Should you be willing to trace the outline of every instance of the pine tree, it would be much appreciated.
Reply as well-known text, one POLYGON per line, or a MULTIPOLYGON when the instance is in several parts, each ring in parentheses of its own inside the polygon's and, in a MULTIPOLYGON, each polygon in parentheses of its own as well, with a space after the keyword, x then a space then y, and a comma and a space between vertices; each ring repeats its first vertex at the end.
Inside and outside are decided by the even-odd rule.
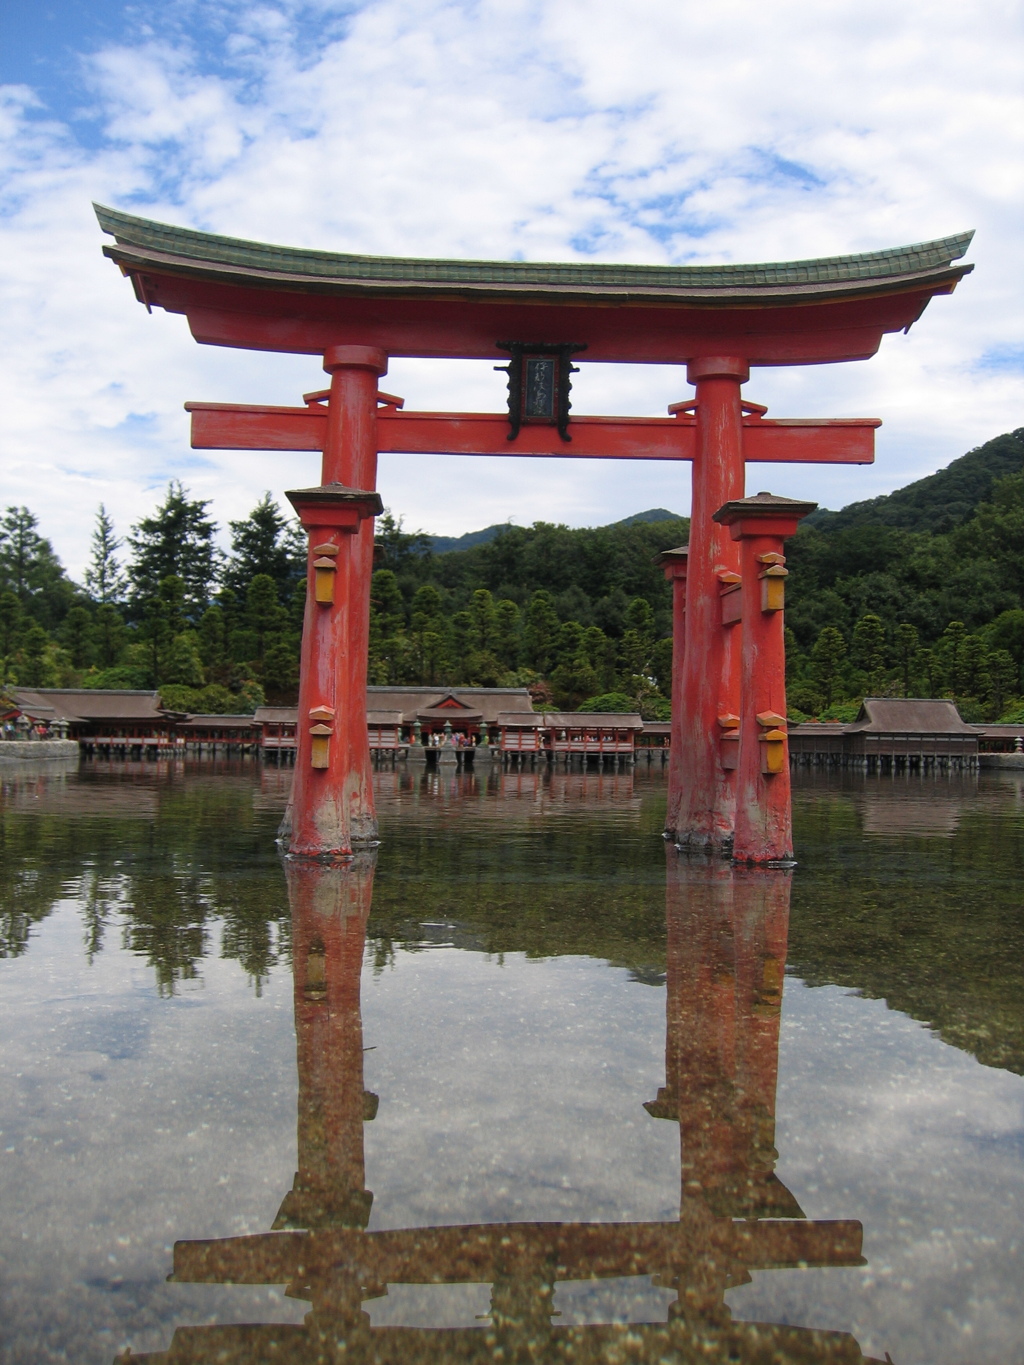
POLYGON ((903 697, 911 696, 911 669, 917 654, 919 638, 917 629, 909 623, 901 623, 897 628, 895 635, 895 652, 900 672, 903 697))
POLYGON ((120 601, 124 597, 127 581, 116 556, 122 542, 115 534, 114 525, 101 502, 96 515, 96 528, 92 537, 92 553, 89 567, 85 571, 85 584, 94 602, 101 605, 120 601))
POLYGON ((0 658, 6 658, 14 653, 19 643, 24 623, 24 615, 20 602, 16 593, 9 589, 0 593, 0 658))
POLYGON ((246 598, 246 621, 257 638, 256 658, 261 664, 264 659, 268 637, 280 632, 287 623, 287 612, 279 605, 276 584, 269 574, 260 573, 254 576, 248 586, 246 598))
POLYGON ((70 655, 72 666, 77 669, 87 668, 92 662, 94 653, 93 632, 93 622, 89 610, 80 604, 69 611, 62 624, 59 634, 63 645, 70 655))
POLYGON ((851 654, 854 662, 866 672, 869 692, 877 694, 882 688, 884 680, 886 635, 885 626, 881 618, 874 614, 866 614, 858 620, 854 628, 851 654))
POLYGON ((847 653, 846 643, 840 631, 833 627, 825 627, 819 634, 811 651, 812 673, 822 691, 825 709, 829 708, 832 704, 836 689, 841 664, 847 653))
POLYGON ((222 576, 222 582, 240 597, 245 595, 252 580, 258 575, 266 575, 273 579, 280 599, 287 601, 296 583, 305 574, 306 558, 306 535, 295 519, 284 517, 268 490, 246 519, 230 522, 232 551, 222 576))
POLYGON ((560 624, 550 591, 538 590, 533 593, 527 608, 524 635, 524 645, 527 662, 542 674, 548 671, 555 655, 556 639, 560 624))
POLYGON ((101 668, 110 668, 117 663, 125 641, 125 625, 115 606, 109 602, 100 605, 96 610, 93 631, 93 637, 96 659, 101 668))
POLYGON ((142 614, 145 604, 157 595, 164 580, 172 576, 180 579, 183 586, 183 612, 191 619, 197 620, 208 603, 217 568, 219 555, 214 544, 216 526, 206 513, 209 500, 192 500, 178 480, 169 483, 166 498, 152 517, 143 518, 127 537, 133 553, 131 578, 133 603, 136 614, 142 614))
POLYGON ((26 507, 9 506, 0 522, 0 589, 9 589, 15 593, 23 609, 48 629, 54 628, 74 601, 75 592, 48 540, 37 533, 38 520, 26 507))

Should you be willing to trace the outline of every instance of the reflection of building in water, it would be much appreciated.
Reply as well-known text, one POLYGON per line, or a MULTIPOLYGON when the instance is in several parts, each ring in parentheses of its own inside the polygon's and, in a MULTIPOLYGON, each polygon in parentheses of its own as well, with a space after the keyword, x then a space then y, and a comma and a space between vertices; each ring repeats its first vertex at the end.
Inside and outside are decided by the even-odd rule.
POLYGON ((372 1196, 365 1188, 362 1123, 376 1114, 376 1097, 364 1092, 359 985, 374 856, 345 868, 293 864, 287 869, 293 921, 299 1077, 299 1170, 270 1233, 175 1245, 173 1280, 188 1283, 286 1284, 288 1294, 312 1304, 303 1324, 179 1327, 166 1354, 118 1359, 244 1365, 259 1361, 413 1365, 440 1362, 720 1362, 865 1365, 857 1343, 849 1334, 732 1320, 724 1295, 757 1269, 861 1265, 859 1222, 809 1222, 774 1174, 774 1112, 779 1022, 790 882, 785 874, 733 872, 724 866, 690 868, 671 851, 668 872, 669 959, 666 1085, 646 1107, 652 1115, 680 1122, 683 1195, 678 1223, 517 1223, 366 1232, 372 1196), (491 1312, 479 1326, 459 1328, 373 1327, 362 1305, 397 1284, 491 1284, 491 1312), (643 1276, 676 1293, 665 1322, 558 1325, 554 1301, 557 1282, 643 1276))

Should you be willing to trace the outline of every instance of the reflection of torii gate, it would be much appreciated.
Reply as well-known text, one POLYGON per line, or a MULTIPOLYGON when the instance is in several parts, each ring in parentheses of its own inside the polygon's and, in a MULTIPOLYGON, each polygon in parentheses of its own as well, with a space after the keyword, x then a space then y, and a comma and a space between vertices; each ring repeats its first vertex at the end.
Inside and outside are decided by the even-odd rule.
MULTIPOLYGON (((346 854, 375 835, 365 703, 373 516, 381 507, 375 488, 378 451, 692 460, 694 472, 685 636, 674 642, 681 680, 674 715, 668 830, 690 846, 732 848, 737 806, 737 771, 757 772, 767 734, 787 761, 783 705, 760 712, 741 690, 739 650, 719 598, 740 574, 740 548, 713 514, 743 497, 745 461, 871 462, 875 421, 772 422, 740 395, 751 366, 819 364, 870 357, 886 332, 909 329, 933 295, 950 292, 969 267, 952 265, 966 250, 970 235, 865 255, 759 266, 676 267, 411 260, 351 256, 280 248, 193 232, 99 208, 100 225, 118 240, 104 250, 131 276, 140 302, 187 315, 194 337, 206 344, 321 355, 332 382, 328 392, 308 395, 304 409, 191 404, 195 447, 323 451, 321 486, 289 494, 310 534, 310 586, 304 631, 290 852, 303 856, 346 854), (511 431, 496 414, 406 413, 376 386, 391 356, 508 359, 511 431), (674 407, 670 419, 574 418, 568 427, 569 356, 583 350, 588 361, 685 364, 697 398, 674 407), (722 765, 722 726, 739 732, 739 764, 722 765)), ((788 801, 767 782, 753 799, 776 806, 770 817, 747 813, 760 835, 738 838, 737 857, 766 862, 789 855, 788 801)))
POLYGON ((667 899, 669 925, 667 1083, 647 1110, 680 1123, 682 1155, 681 1213, 678 1223, 504 1224, 366 1232, 372 1197, 365 1189, 362 1124, 377 1113, 376 1097, 364 1092, 358 987, 373 874, 372 855, 362 855, 349 870, 292 863, 287 870, 292 911, 299 1074, 299 1170, 270 1234, 175 1244, 175 1282, 287 1284, 289 1294, 313 1303, 304 1325, 209 1326, 177 1329, 167 1353, 133 1358, 168 1365, 248 1365, 260 1361, 302 1362, 519 1361, 685 1360, 744 1361, 783 1358, 827 1365, 863 1365, 864 1358, 851 1335, 732 1319, 723 1296, 757 1269, 862 1265, 859 1222, 809 1222, 773 1173, 775 1081, 789 891, 786 874, 756 875, 683 866, 670 850, 667 899), (556 1282, 651 1275, 677 1294, 664 1323, 557 1326, 552 1321, 556 1282), (386 1292, 387 1284, 489 1283, 492 1287, 490 1322, 476 1328, 372 1327, 361 1304, 386 1292))

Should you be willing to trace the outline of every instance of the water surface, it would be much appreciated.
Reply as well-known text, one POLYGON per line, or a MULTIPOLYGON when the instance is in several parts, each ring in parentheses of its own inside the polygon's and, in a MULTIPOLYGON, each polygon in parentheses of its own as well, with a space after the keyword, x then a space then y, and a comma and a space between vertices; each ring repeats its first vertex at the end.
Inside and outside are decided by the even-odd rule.
POLYGON ((1024 1359, 1020 1226, 1024 1115, 1024 801, 1015 778, 806 778, 795 793, 797 871, 753 874, 680 858, 660 840, 665 793, 660 769, 632 773, 377 774, 382 847, 339 871, 285 865, 272 844, 290 774, 247 764, 87 765, 77 773, 5 778, 0 833, 0 1358, 4 1361, 665 1361, 1005 1363, 1024 1359))

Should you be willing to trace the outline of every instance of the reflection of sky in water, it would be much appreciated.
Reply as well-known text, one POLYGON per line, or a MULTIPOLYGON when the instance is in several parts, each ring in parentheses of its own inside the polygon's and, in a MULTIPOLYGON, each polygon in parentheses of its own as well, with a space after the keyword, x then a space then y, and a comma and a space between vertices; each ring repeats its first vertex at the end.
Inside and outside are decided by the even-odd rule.
MULTIPOLYGON (((291 981, 282 963, 255 994, 237 962, 217 956, 218 933, 212 932, 199 977, 179 982, 173 997, 157 996, 152 967, 123 947, 116 921, 89 965, 84 951, 81 904, 69 895, 34 930, 26 954, 0 963, 0 1355, 4 1361, 111 1361, 119 1349, 166 1351, 176 1324, 301 1322, 309 1304, 285 1297, 280 1286, 166 1284, 174 1241, 267 1232, 296 1168, 296 1074, 291 981)), ((430 952, 394 946, 383 966, 364 970, 362 993, 366 1088, 381 1096, 378 1114, 365 1128, 366 1187, 374 1192, 370 1230, 510 1220, 673 1220, 680 1211, 679 1129, 642 1108, 665 1082, 665 990, 583 951, 538 957, 478 950, 487 928, 453 929, 432 901, 423 914, 430 952)), ((951 1047, 905 1015, 837 986, 810 988, 789 977, 783 1001, 776 1127, 777 1173, 811 1219, 859 1219, 864 1227, 865 1268, 761 1271, 726 1296, 734 1317, 852 1332, 865 1354, 901 1364, 1005 1362, 1021 1358, 1024 1337, 1019 1246, 1024 1080, 951 1047)), ((479 1326, 489 1313, 488 1285, 397 1285, 365 1305, 373 1325, 479 1326)), ((642 1278, 557 1284, 555 1323, 663 1321, 672 1293, 642 1278)), ((403 805, 410 832, 393 857, 408 867, 419 828, 436 841, 445 819, 436 802, 403 805)), ((638 841, 638 800, 618 788, 620 825, 603 812, 602 840, 638 841)), ((651 840, 650 900, 663 903, 662 850, 651 840)), ((270 858, 259 873, 275 906, 283 900, 280 867, 270 858)), ((524 916, 546 872, 540 863, 521 893, 524 916)), ((943 841, 970 830, 969 818, 944 819, 943 841)), ((387 900, 388 843, 378 863, 378 896, 387 900)), ((562 872, 560 895, 571 899, 573 879, 562 872)), ((990 819, 1000 811, 999 793, 985 804, 990 819)), ((271 800, 259 836, 274 825, 271 800)))

